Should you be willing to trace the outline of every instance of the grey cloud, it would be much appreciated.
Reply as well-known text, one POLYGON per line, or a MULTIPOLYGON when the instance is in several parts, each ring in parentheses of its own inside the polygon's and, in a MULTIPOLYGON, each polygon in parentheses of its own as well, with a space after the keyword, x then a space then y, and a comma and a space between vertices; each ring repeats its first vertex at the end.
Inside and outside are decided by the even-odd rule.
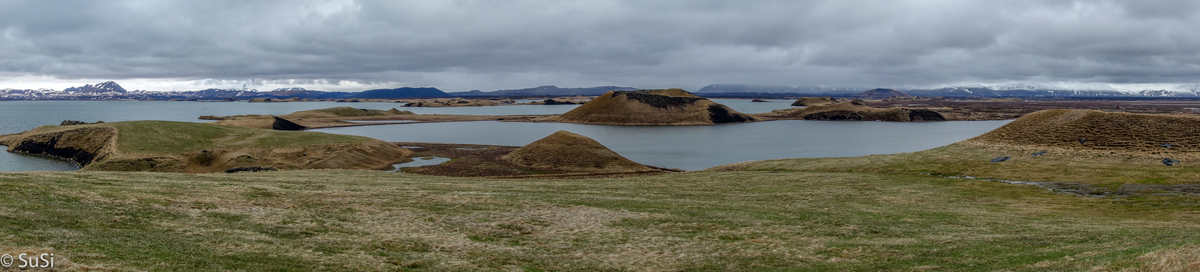
POLYGON ((1200 35, 1191 27, 1200 23, 1200 4, 1194 1, 984 1, 644 1, 622 0, 588 1, 495 1, 473 0, 419 1, 310 1, 0 1, 0 73, 64 78, 196 80, 211 79, 218 83, 249 78, 332 84, 344 81, 432 86, 455 90, 517 88, 548 84, 568 86, 609 85, 694 88, 721 82, 802 85, 901 86, 973 81, 1088 81, 1133 83, 1156 82, 1193 82, 1200 71, 1200 35))

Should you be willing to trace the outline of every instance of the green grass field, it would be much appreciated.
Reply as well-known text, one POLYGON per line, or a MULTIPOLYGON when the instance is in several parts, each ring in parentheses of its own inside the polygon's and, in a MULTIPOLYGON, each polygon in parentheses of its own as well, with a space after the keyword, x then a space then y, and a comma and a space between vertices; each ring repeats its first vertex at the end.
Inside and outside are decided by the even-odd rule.
POLYGON ((1049 192, 1036 187, 908 174, 779 171, 701 172, 615 179, 503 180, 441 177, 367 171, 321 171, 223 174, 188 174, 105 172, 60 173, 56 172, 0 173, 0 252, 54 252, 60 269, 146 270, 439 271, 516 270, 533 271, 789 270, 862 271, 1154 271, 1200 267, 1200 214, 1196 197, 1150 196, 1124 199, 1079 197, 1049 192))

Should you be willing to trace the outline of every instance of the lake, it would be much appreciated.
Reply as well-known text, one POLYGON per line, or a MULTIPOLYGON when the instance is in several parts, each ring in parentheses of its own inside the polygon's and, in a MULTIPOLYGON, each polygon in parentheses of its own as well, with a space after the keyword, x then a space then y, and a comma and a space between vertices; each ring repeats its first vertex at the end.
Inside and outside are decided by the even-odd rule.
MULTIPOLYGON (((916 151, 945 145, 981 134, 1003 125, 1006 121, 914 123, 800 121, 773 121, 756 123, 709 126, 613 126, 546 123, 482 122, 425 123, 324 129, 316 131, 367 136, 390 141, 430 142, 521 146, 559 130, 566 130, 594 138, 630 159, 650 165, 694 170, 731 162, 779 158, 856 156, 916 151)), ((535 105, 435 108, 405 108, 396 103, 361 102, 357 103, 310 102, 265 103, 162 101, 2 101, 0 105, 0 134, 18 133, 44 125, 57 125, 63 120, 98 121, 164 120, 168 121, 209 122, 197 119, 200 115, 287 114, 297 111, 345 106, 381 110, 396 108, 423 114, 503 115, 539 115, 560 114, 573 109, 578 105, 535 105)), ((77 169, 73 164, 56 160, 0 152, 0 171, 68 171, 77 169)), ((766 102, 751 102, 745 99, 712 99, 736 110, 748 113, 758 113, 790 107, 791 100, 770 100, 766 102)))
POLYGON ((468 122, 426 123, 331 128, 312 130, 322 132, 365 136, 392 142, 425 142, 523 146, 562 129, 592 138, 625 157, 640 163, 662 167, 697 170, 724 164, 747 161, 786 158, 844 157, 911 152, 943 146, 988 132, 1010 121, 965 121, 910 123, 784 120, 752 123, 705 126, 624 126, 553 123, 531 123, 488 121, 468 122))

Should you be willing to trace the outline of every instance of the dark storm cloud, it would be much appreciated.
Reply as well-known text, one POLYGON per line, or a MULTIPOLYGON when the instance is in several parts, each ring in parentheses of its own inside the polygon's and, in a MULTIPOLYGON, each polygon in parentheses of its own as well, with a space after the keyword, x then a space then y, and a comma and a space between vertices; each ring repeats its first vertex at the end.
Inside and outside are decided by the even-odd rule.
POLYGON ((978 81, 1195 82, 1200 69, 1200 8, 1196 1, 712 1, 419 1, 2 1, 0 9, 0 75, 50 76, 58 78, 197 80, 298 80, 302 82, 397 82, 409 85, 434 85, 452 90, 513 88, 549 84, 576 86, 608 84, 647 87, 681 86, 693 89, 710 83, 729 82, 803 85, 922 85, 978 81))

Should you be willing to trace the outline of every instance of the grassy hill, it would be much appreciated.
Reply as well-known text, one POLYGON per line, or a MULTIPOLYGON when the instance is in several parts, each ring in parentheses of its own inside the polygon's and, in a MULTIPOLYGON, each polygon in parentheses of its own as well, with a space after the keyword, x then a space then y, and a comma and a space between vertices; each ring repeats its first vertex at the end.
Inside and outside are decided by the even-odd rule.
POLYGON ((27 132, 0 136, 0 143, 9 146, 9 151, 22 151, 37 154, 43 153, 72 159, 84 166, 83 170, 189 172, 218 172, 228 168, 256 166, 286 169, 318 169, 325 168, 348 169, 382 169, 406 158, 411 152, 393 144, 365 137, 296 131, 282 131, 210 124, 160 121, 131 121, 98 124, 67 126, 44 126, 27 132))

